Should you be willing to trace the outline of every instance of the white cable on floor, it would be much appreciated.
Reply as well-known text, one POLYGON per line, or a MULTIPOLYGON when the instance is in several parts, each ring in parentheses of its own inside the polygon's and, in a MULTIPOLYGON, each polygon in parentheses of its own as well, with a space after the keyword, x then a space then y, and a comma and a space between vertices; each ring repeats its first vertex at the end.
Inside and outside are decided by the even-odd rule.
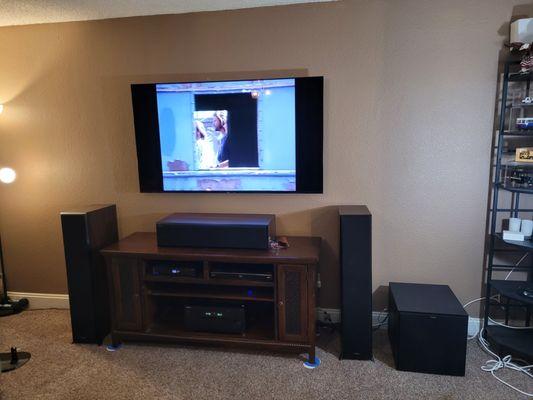
MULTIPOLYGON (((529 370, 533 368, 533 365, 520 366, 512 361, 512 356, 508 355, 504 357, 500 357, 489 349, 490 344, 483 336, 484 327, 482 328, 474 335, 466 339, 470 340, 478 336, 478 341, 483 350, 495 358, 488 360, 481 367, 482 371, 490 372, 492 376, 502 383, 514 390, 528 397, 533 397, 533 393, 526 392, 512 385, 496 375, 496 371, 503 369, 508 369, 517 371, 525 374, 531 378, 533 378, 533 374, 529 370)), ((497 325, 511 329, 533 329, 533 327, 520 327, 507 325, 494 320, 489 317, 489 321, 497 325)), ((462 307, 464 308, 478 301, 485 300, 485 296, 468 302, 462 307)), ((499 295, 490 296, 490 299, 499 298, 499 295)))
MULTIPOLYGON (((490 372, 492 376, 502 383, 514 390, 528 397, 533 397, 533 393, 526 392, 512 385, 496 375, 495 372, 501 369, 505 369, 505 368, 521 372, 533 379, 533 374, 529 371, 533 366, 533 365, 520 366, 512 361, 511 355, 508 355, 502 358, 500 357, 489 349, 490 344, 483 336, 484 327, 478 332, 478 341, 481 347, 489 354, 495 358, 487 361, 481 368, 484 371, 490 372)), ((501 324, 498 324, 511 328, 517 328, 501 324)))
MULTIPOLYGON (((373 330, 374 329, 378 329, 382 326, 385 325, 389 317, 389 314, 387 313, 384 318, 375 325, 372 325, 373 330)), ((382 310, 381 313, 385 313, 389 310, 386 308, 382 310)))

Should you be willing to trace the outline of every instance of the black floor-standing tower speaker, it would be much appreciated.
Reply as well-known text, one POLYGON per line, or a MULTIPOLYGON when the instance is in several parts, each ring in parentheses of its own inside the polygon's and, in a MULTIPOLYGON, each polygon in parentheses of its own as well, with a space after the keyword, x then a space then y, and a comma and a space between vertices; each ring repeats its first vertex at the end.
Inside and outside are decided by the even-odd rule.
POLYGON ((372 222, 371 215, 367 207, 362 206, 343 206, 339 207, 340 227, 340 258, 341 280, 341 359, 353 359, 368 360, 373 358, 372 353, 372 265, 371 242, 371 228, 372 222))
POLYGON ((61 212, 61 218, 67 274, 72 331, 74 343, 101 343, 110 330, 110 316, 105 261, 99 252, 102 248, 118 241, 116 205, 106 205, 104 206, 90 206, 70 211, 61 212))

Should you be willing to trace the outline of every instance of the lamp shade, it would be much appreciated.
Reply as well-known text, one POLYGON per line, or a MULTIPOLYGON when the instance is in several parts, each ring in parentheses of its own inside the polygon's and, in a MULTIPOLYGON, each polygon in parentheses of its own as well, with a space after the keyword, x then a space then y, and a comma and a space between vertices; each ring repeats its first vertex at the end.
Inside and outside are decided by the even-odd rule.
POLYGON ((0 182, 7 184, 14 182, 16 178, 16 173, 13 169, 8 167, 3 167, 5 168, 0 168, 0 182))

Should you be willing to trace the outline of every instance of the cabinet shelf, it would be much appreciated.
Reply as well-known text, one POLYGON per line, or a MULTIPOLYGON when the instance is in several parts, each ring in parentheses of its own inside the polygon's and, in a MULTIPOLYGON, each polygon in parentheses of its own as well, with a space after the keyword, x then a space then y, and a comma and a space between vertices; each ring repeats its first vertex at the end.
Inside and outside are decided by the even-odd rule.
POLYGON ((518 168, 533 168, 533 163, 529 162, 510 160, 502 160, 501 165, 502 167, 506 167, 511 168, 509 167, 518 168))
POLYGON ((186 284, 188 283, 195 284, 210 285, 252 287, 273 287, 275 283, 271 282, 267 282, 244 280, 217 279, 213 278, 206 279, 204 278, 177 277, 163 276, 157 276, 147 275, 143 278, 145 282, 168 283, 174 283, 178 284, 182 283, 186 284))
POLYGON ((510 104, 506 105, 506 108, 524 108, 533 107, 533 103, 518 103, 516 104, 510 104))
POLYGON ((533 298, 528 297, 521 294, 524 289, 529 286, 533 285, 533 283, 529 283, 524 281, 513 281, 497 280, 493 280, 489 283, 493 289, 502 295, 508 298, 525 304, 526 305, 533 305, 533 298))
POLYGON ((264 303, 262 304, 256 303, 255 306, 247 306, 247 312, 246 325, 243 333, 217 333, 187 330, 185 327, 183 307, 169 306, 169 302, 162 302, 163 306, 159 311, 154 319, 150 322, 145 331, 148 334, 153 334, 168 335, 184 339, 194 339, 206 340, 219 338, 223 339, 254 340, 273 340, 275 337, 275 319, 273 305, 264 303))
POLYGON ((497 353, 503 356, 510 354, 522 359, 529 360, 533 359, 533 329, 513 329, 495 325, 490 325, 485 328, 485 338, 494 346, 497 353))
POLYGON ((146 333, 158 335, 169 335, 176 339, 182 339, 192 341, 200 341, 204 340, 207 342, 219 339, 233 339, 241 341, 244 340, 273 340, 274 338, 271 330, 261 327, 255 327, 248 329, 241 335, 226 333, 192 332, 185 330, 181 324, 177 323, 160 322, 150 325, 146 331, 146 333))
POLYGON ((502 132, 502 135, 508 137, 508 136, 521 137, 533 137, 533 130, 530 130, 525 129, 521 130, 507 130, 502 132))
POLYGON ((503 239, 503 235, 500 233, 496 233, 495 236, 498 239, 502 242, 512 246, 518 247, 524 249, 524 251, 533 251, 533 241, 531 240, 520 241, 506 240, 503 239))
POLYGON ((515 82, 524 82, 531 81, 532 77, 532 73, 528 72, 529 73, 523 73, 517 72, 519 73, 510 73, 508 76, 508 81, 515 82))
POLYGON ((498 183, 494 186, 497 186, 499 189, 507 191, 516 193, 533 194, 533 187, 532 189, 522 188, 514 188, 508 187, 500 183, 498 183))
POLYGON ((244 288, 217 287, 201 288, 186 288, 175 290, 167 287, 165 288, 157 288, 147 289, 147 295, 152 296, 168 297, 191 298, 219 299, 224 300, 256 301, 267 302, 274 302, 274 296, 272 290, 252 290, 244 288))

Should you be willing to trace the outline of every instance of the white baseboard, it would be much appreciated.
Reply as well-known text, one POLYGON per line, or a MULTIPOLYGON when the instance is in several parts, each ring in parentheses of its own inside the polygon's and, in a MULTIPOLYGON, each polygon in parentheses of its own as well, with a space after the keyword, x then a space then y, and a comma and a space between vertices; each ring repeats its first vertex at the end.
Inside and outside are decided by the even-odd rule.
MULTIPOLYGON (((339 323, 341 322, 341 309, 334 309, 322 308, 318 307, 316 310, 317 320, 322 322, 339 323)), ((386 329, 388 324, 387 325, 386 317, 388 313, 384 311, 373 311, 372 314, 372 323, 374 327, 379 325, 380 329, 386 329)), ((468 336, 472 336, 478 333, 482 323, 482 320, 478 318, 469 317, 468 326, 468 336)))
POLYGON ((28 299, 29 303, 29 309, 48 309, 52 308, 65 309, 69 309, 69 298, 67 294, 58 294, 36 293, 14 292, 8 291, 8 296, 13 300, 18 300, 22 298, 28 299))
POLYGON ((479 318, 477 318, 469 317, 468 326, 468 337, 473 336, 478 334, 482 326, 483 320, 479 318))

